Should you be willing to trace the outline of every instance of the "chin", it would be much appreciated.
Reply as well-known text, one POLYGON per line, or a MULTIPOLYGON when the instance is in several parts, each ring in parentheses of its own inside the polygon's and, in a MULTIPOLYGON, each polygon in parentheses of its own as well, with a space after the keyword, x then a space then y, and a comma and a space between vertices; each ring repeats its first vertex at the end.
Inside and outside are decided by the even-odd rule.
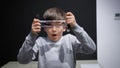
POLYGON ((60 41, 58 40, 51 40, 54 42, 60 41))
POLYGON ((53 42, 56 42, 60 40, 61 39, 52 39, 53 42))

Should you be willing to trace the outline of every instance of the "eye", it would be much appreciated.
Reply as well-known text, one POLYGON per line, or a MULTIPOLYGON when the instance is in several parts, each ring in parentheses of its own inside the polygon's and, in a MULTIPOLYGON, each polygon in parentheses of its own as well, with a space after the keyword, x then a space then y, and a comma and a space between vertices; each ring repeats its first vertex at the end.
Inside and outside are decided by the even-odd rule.
POLYGON ((51 26, 51 24, 49 23, 44 24, 47 26, 51 26))
POLYGON ((44 24, 43 22, 42 27, 45 27, 50 28, 51 27, 51 23, 47 22, 45 23, 44 24))
POLYGON ((50 28, 53 26, 49 24, 50 25, 45 25, 45 27, 50 28))

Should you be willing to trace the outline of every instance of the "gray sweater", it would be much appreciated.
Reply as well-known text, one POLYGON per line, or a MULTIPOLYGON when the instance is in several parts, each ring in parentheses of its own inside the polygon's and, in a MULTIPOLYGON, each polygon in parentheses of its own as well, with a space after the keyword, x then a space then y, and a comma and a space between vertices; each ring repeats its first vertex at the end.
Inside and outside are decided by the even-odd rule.
POLYGON ((87 33, 84 29, 77 24, 73 29, 72 27, 72 31, 76 34, 75 35, 69 34, 65 34, 67 35, 62 36, 60 40, 56 42, 52 42, 48 37, 36 37, 38 36, 31 33, 27 36, 22 46, 19 51, 18 55, 17 56, 18 61, 23 64, 26 64, 33 60, 37 57, 38 57, 38 68, 75 68, 76 66, 75 67, 76 63, 75 65, 76 60, 75 57, 75 53, 81 53, 90 54, 95 52, 96 50, 96 46, 94 42, 87 33))

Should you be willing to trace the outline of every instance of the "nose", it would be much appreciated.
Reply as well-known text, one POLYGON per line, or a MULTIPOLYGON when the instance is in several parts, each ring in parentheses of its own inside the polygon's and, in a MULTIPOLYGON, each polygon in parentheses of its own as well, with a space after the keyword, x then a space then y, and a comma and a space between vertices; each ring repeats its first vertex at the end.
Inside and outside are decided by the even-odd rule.
POLYGON ((56 31, 56 27, 54 25, 52 28, 53 31, 56 31))

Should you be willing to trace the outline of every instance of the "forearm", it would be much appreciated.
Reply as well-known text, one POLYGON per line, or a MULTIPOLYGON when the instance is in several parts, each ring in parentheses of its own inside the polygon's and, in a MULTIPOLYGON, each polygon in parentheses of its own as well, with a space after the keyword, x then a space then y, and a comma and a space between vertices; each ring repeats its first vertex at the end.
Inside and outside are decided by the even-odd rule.
POLYGON ((72 30, 77 38, 81 43, 81 46, 78 46, 77 49, 78 51, 81 50, 79 51, 87 54, 95 52, 96 48, 96 46, 93 40, 92 39, 87 33, 84 29, 77 24, 72 28, 72 30))
POLYGON ((37 36, 30 33, 26 38, 22 46, 19 51, 18 56, 17 54, 17 58, 19 62, 24 64, 30 62, 31 61, 34 54, 33 47, 35 43, 36 37, 37 36))

